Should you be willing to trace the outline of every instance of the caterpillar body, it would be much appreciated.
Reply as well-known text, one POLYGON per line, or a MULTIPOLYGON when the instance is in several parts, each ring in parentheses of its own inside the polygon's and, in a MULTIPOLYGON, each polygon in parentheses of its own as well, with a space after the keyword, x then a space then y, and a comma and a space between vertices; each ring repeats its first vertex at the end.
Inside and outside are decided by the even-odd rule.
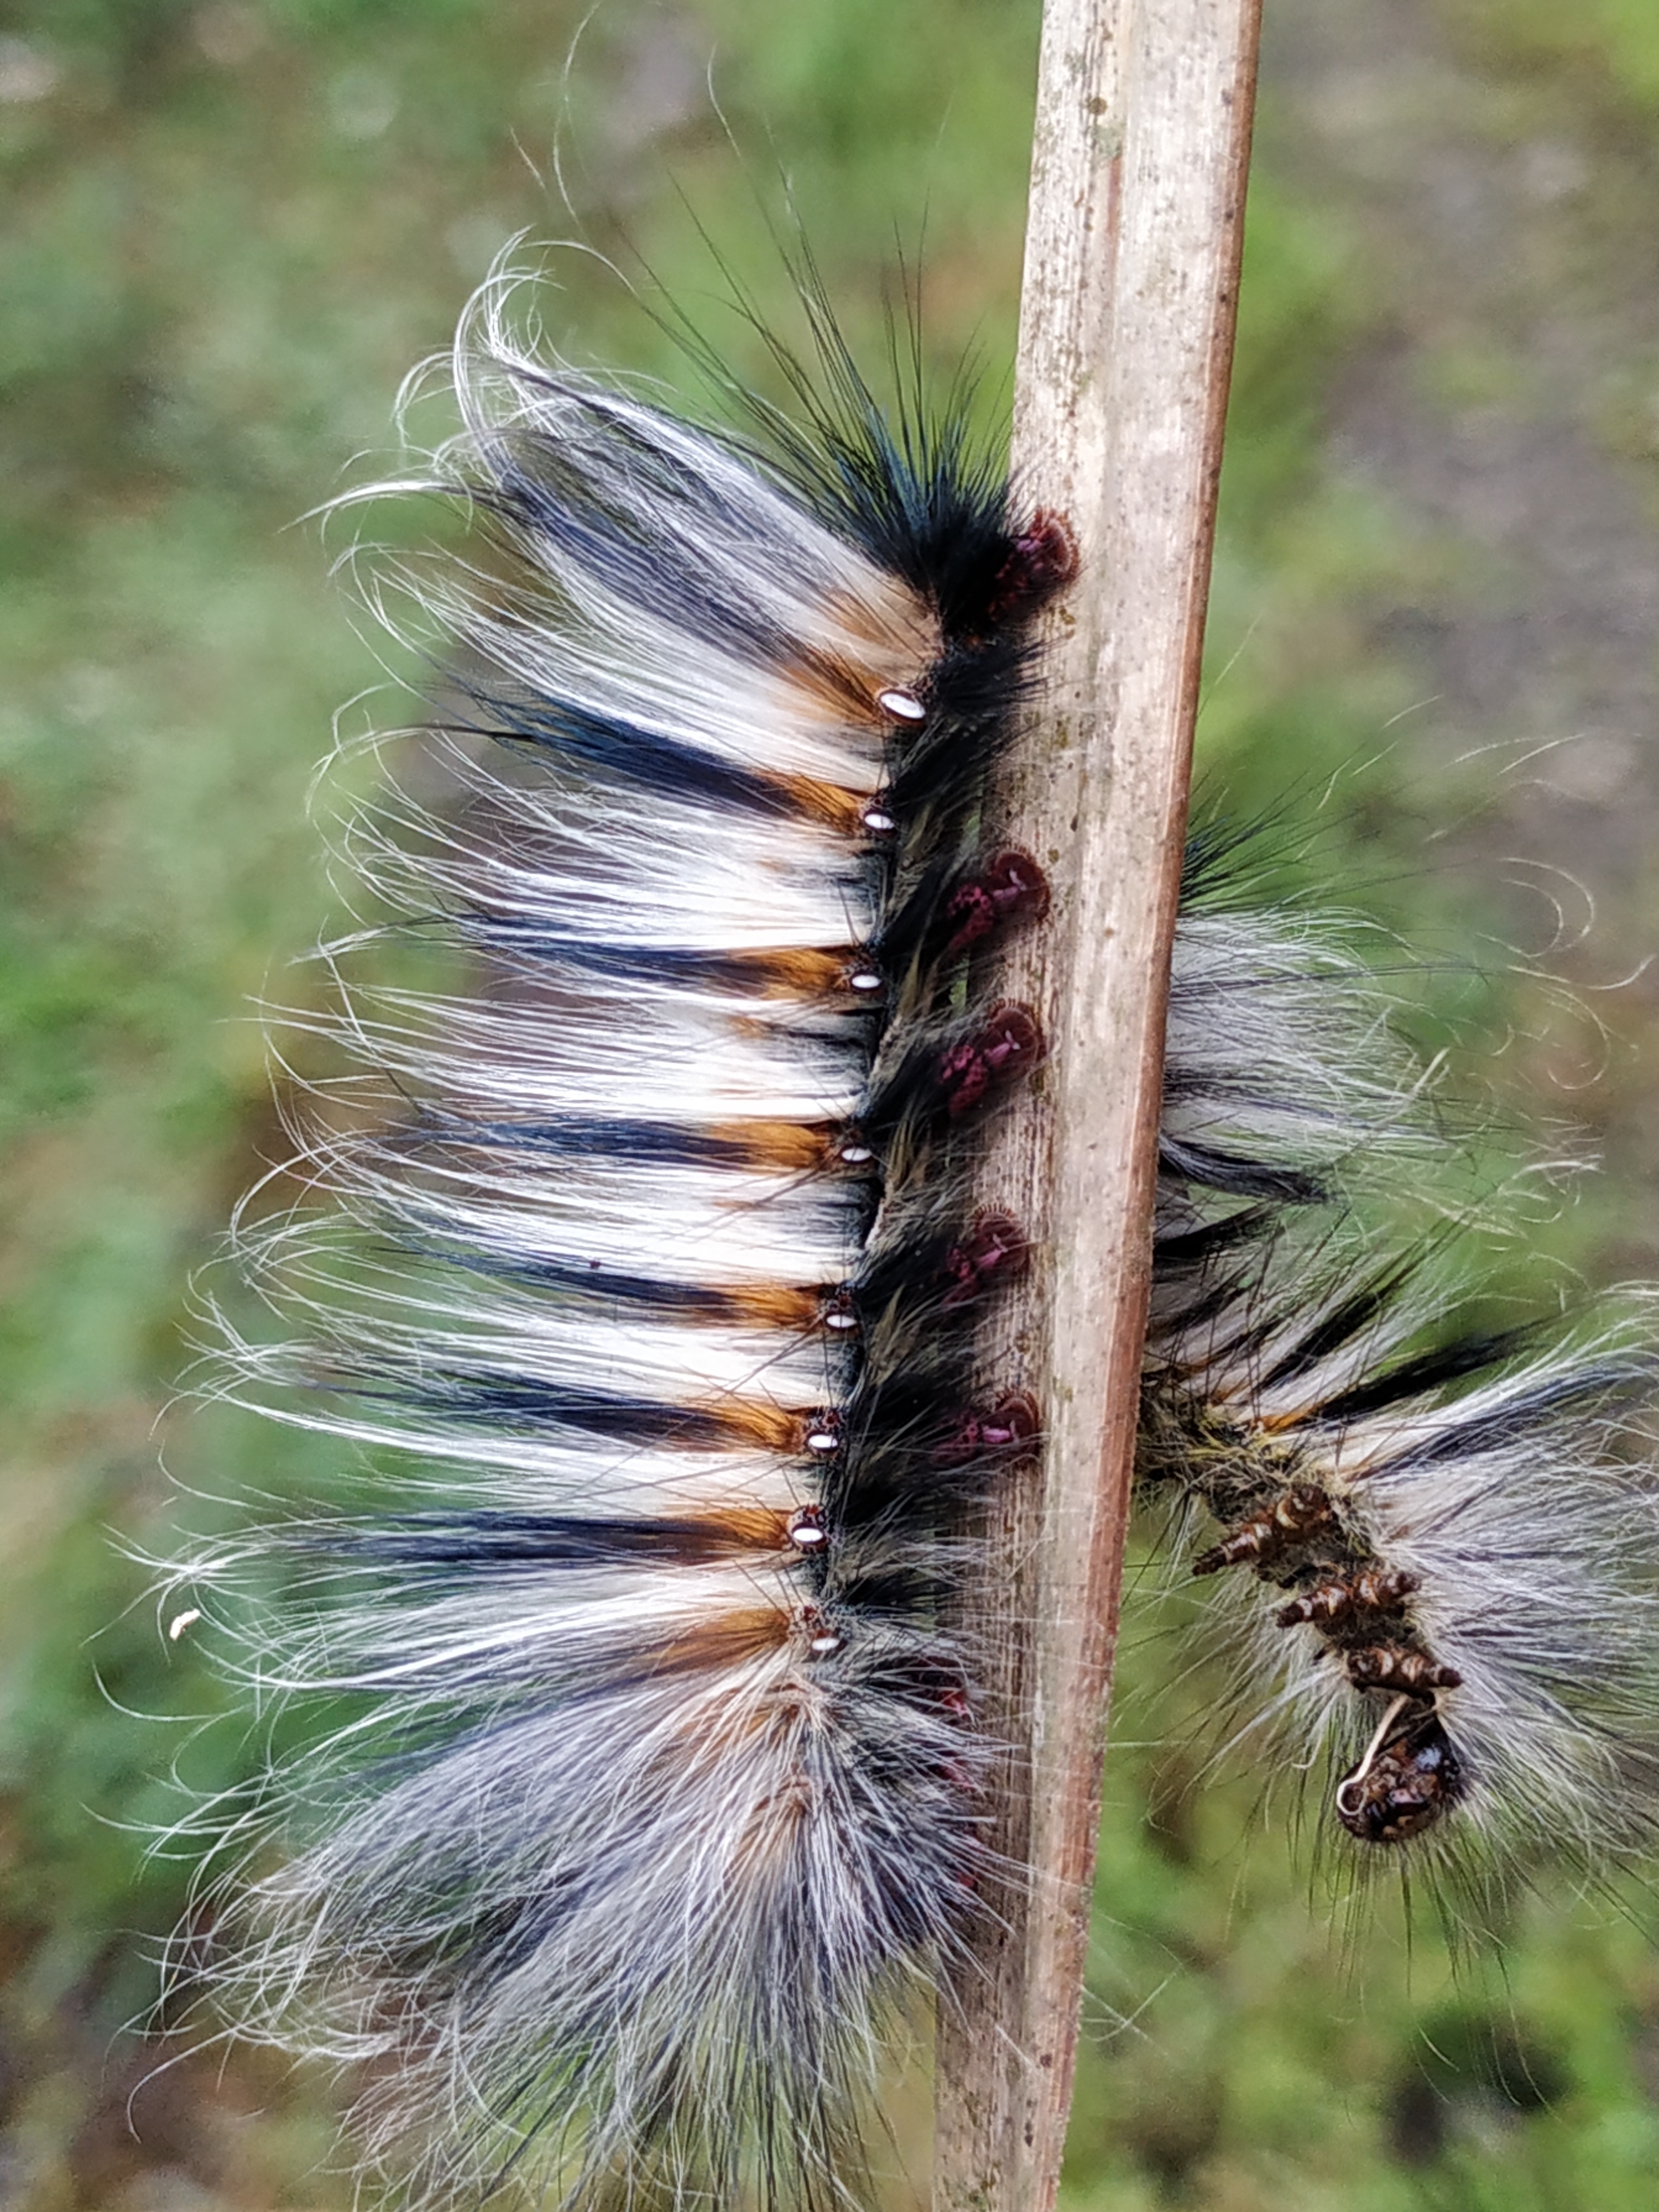
MULTIPOLYGON (((830 339, 829 394, 744 437, 708 430, 546 358, 515 334, 508 279, 488 286, 457 337, 461 434, 404 484, 459 503, 466 548, 387 571, 374 599, 389 622, 406 593, 441 634, 448 669, 420 738, 453 793, 439 813, 392 796, 354 826, 357 866, 392 910, 460 947, 474 980, 465 995, 358 986, 331 1028, 386 1103, 367 1129, 304 1131, 304 1173, 323 1200, 240 1232, 247 1272, 293 1329, 274 1346, 227 1328, 233 1394, 364 1449, 337 1498, 205 1546, 181 1577, 261 1698, 349 1702, 345 1717, 224 1821, 208 1940, 182 1946, 236 2033, 358 2068, 360 2133, 417 2195, 440 2199, 514 2178, 560 2202, 838 2202, 856 2186, 860 2117, 885 2023, 961 1941, 988 1866, 974 1638, 949 1601, 971 1553, 966 1508, 1039 1449, 1040 1409, 975 1361, 975 1322, 1028 1260, 1023 1225, 969 1196, 979 1130, 1044 1051, 1032 1015, 996 995, 995 948, 1009 929, 1041 927, 1047 890, 1030 855, 977 846, 983 776, 1041 683, 1030 620, 1072 572, 1065 523, 1022 513, 1002 471, 951 425, 886 416, 830 339)), ((1653 1481, 1627 1439, 1649 1364, 1632 1346, 1498 1344, 1461 1329, 1410 1255, 1363 1251, 1342 1230, 1351 1166, 1437 1143, 1414 1066, 1388 1038, 1385 998, 1330 928, 1230 900, 1225 853, 1198 839, 1176 951, 1141 1468, 1147 1487, 1216 1521, 1189 1563, 1220 1584, 1245 1709, 1335 1760, 1328 1803, 1339 1834, 1372 1856, 1570 1840, 1591 1861, 1640 1844, 1654 1800, 1653 1481)))
POLYGON ((1334 1822, 1364 1845, 1413 1845, 1466 1893, 1501 1892, 1511 1876, 1548 1855, 1593 1871, 1641 1851, 1650 1837, 1658 1780, 1654 1645, 1655 1481, 1641 1449, 1654 1370, 1632 1314, 1566 1332, 1526 1327, 1495 1334, 1462 1323, 1425 1260, 1330 1263, 1294 1235, 1255 1279, 1179 1279, 1194 1260, 1191 1245, 1167 1267, 1147 1355, 1139 1452, 1142 1480, 1216 1516, 1221 1535, 1190 1559, 1191 1572, 1234 1583, 1220 1608, 1249 1730, 1262 1730, 1300 1764, 1324 1753, 1334 1822))

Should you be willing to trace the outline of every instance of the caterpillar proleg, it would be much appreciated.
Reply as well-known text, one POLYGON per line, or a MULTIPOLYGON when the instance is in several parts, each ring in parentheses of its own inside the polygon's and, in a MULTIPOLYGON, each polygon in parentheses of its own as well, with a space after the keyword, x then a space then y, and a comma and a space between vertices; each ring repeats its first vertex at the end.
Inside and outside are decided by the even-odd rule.
MULTIPOLYGON (((228 1329, 232 1393, 342 1441, 343 1493, 205 1546, 181 1576, 177 1620, 205 1616, 259 1698, 347 1709, 226 1824, 204 1976, 234 2033, 356 2067, 365 2148, 434 2199, 517 2179, 556 2202, 837 2202, 855 2183, 859 2118, 887 2024, 961 1941, 986 1872, 975 1641, 948 1604, 969 1553, 963 1509, 1040 1448, 1040 1409, 975 1361, 975 1321, 1027 1261, 1024 1224, 968 1197, 978 1132, 1047 1049, 1032 1014, 996 991, 998 943, 1042 924, 1046 886, 1032 855, 979 844, 982 777, 1042 679, 1029 625, 1073 564, 1064 518, 1024 511, 1000 468, 951 424, 884 412, 832 337, 799 425, 757 408, 743 435, 698 428, 520 339, 503 276, 463 321, 453 362, 462 433, 392 489, 454 502, 465 544, 382 573, 376 611, 416 604, 446 665, 419 738, 450 793, 437 811, 394 794, 355 824, 354 856, 387 909, 465 956, 464 992, 349 988, 331 1030, 382 1105, 352 1132, 302 1132, 313 1200, 240 1235, 248 1274, 290 1328, 274 1346, 228 1329)), ((1243 1708, 1334 1758, 1324 1817, 1358 1855, 1567 1844, 1590 1863, 1640 1844, 1654 1798, 1653 1483, 1627 1425, 1649 1365, 1631 1343, 1499 1343, 1462 1328, 1427 1266, 1347 1233, 1356 1169, 1440 1142, 1380 989, 1329 927, 1228 898, 1225 851, 1199 839, 1172 981, 1153 1328, 1146 1365, 1145 1480, 1216 1522, 1190 1563, 1224 1589, 1243 1708)))

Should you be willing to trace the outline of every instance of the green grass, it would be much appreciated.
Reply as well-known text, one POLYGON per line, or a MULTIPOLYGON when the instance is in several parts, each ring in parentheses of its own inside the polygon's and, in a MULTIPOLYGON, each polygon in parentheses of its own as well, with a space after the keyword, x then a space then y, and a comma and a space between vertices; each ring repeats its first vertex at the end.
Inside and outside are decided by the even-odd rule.
MULTIPOLYGON (((187 1362, 188 1292, 239 1191, 278 1146, 249 998, 313 991, 301 967, 331 906, 305 795, 334 709, 384 678, 326 576, 329 546, 306 514, 387 445, 391 398, 410 363, 446 343, 458 307, 507 236, 582 237, 629 270, 653 270, 752 374, 764 364, 717 295, 732 278, 787 318, 773 223, 792 202, 860 351, 875 352, 896 255, 924 271, 929 345, 945 366, 972 351, 988 417, 1005 398, 1012 351, 1036 10, 1029 3, 713 0, 675 14, 617 0, 577 37, 578 11, 516 0, 38 1, 18 9, 0 71, 45 92, 2 106, 1 605, 0 1383, 8 1413, 0 1532, 11 1575, 0 1632, 0 2157, 31 2208, 134 2203, 147 2171, 240 2204, 344 2197, 311 2170, 327 2138, 318 2101, 249 2065, 174 2076, 135 2141, 120 2117, 137 2063, 110 2032, 149 2001, 147 1949, 183 1909, 186 1867, 145 1845, 181 1803, 166 1778, 176 1751, 194 1788, 230 1786, 258 1755, 233 1717, 194 1734, 173 1716, 216 1714, 221 1693, 156 1633, 143 1572, 112 1542, 158 1543, 167 1492, 156 1460, 208 1492, 293 1479, 301 1446, 168 1403, 187 1362), (552 189, 556 150, 576 212, 552 189)), ((1168 1637, 1150 1620, 1133 1630, 1108 1794, 1095 1987, 1066 2192, 1072 2212, 1196 2203, 1220 2212, 1647 2207, 1659 2142, 1659 1971, 1632 1920, 1544 1897, 1522 1913, 1501 1956, 1454 1977, 1431 1922, 1408 1954, 1391 1903, 1354 1933, 1258 1801, 1258 1779, 1202 1777, 1187 1741, 1202 1686, 1171 1688, 1168 1637)), ((1444 620, 1507 589, 1499 568, 1333 463, 1324 431, 1341 382, 1397 342, 1398 271, 1355 210, 1310 187, 1271 80, 1255 185, 1203 732, 1207 775, 1251 812, 1291 787, 1312 833, 1287 863, 1448 958, 1426 990, 1425 1029, 1450 1021, 1468 1061, 1514 1021, 1504 1069, 1537 1073, 1539 1010, 1521 983, 1499 1011, 1469 976, 1470 949, 1506 922, 1468 878, 1428 867, 1425 845, 1483 807, 1488 763, 1452 765, 1470 736, 1425 707, 1407 617, 1444 620)), ((1633 0, 1576 9, 1446 0, 1437 20, 1517 130, 1608 134, 1596 233, 1608 285, 1658 162, 1659 17, 1633 0)), ((599 258, 558 255, 550 319, 568 351, 685 382, 685 363, 599 258)), ((1502 336, 1451 329, 1420 364, 1428 406, 1510 404, 1526 377, 1502 336)), ((1635 351, 1591 408, 1607 451, 1652 498, 1651 358, 1635 351)), ((1628 1200, 1617 1190, 1540 1237, 1579 1259, 1628 1200)))

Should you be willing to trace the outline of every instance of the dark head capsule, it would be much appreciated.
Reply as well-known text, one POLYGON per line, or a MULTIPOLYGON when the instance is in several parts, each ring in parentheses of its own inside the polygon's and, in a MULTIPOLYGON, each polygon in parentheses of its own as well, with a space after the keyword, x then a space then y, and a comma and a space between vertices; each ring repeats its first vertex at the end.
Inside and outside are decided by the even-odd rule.
POLYGON ((1420 1709, 1404 1717, 1396 1731, 1374 1747, 1336 1790, 1334 1802, 1338 1817, 1348 1832, 1362 1842, 1381 1844, 1401 1844, 1425 1832, 1464 1796, 1466 1786, 1462 1765, 1437 1714, 1420 1709))

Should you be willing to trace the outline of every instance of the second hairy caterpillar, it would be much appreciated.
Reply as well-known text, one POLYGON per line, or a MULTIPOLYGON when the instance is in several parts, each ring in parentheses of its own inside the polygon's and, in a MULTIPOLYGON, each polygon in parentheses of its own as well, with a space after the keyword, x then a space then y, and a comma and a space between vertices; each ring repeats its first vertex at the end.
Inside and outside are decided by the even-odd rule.
MULTIPOLYGON (((225 1817, 205 1978, 235 2033, 363 2067, 358 2122, 368 2149, 435 2197, 514 2176, 561 2200, 839 2201, 856 2177, 860 2103, 885 2019, 960 1942, 987 1869, 974 1634, 951 1620, 966 1508, 1040 1447, 1040 1408, 976 1362, 975 1319, 1027 1261, 1023 1224, 968 1197, 980 1130, 1046 1049, 1032 1015, 996 990, 998 943, 1042 921, 1046 887, 1030 855, 978 845, 982 777, 1041 681, 1030 619, 1070 576, 1064 521, 1021 511, 1000 466, 951 422, 884 414, 823 322, 822 389, 799 373, 800 422, 756 406, 747 437, 711 433, 559 364, 517 337, 504 278, 475 304, 453 358, 463 433, 398 487, 457 501, 467 544, 383 573, 376 611, 413 605, 447 667, 418 739, 452 794, 440 811, 392 796, 355 825, 354 859, 392 910, 465 952, 475 980, 455 996, 359 984, 331 1027, 363 1070, 366 1133, 299 1132, 315 1203, 240 1235, 246 1272, 291 1331, 275 1346, 228 1331, 232 1394, 363 1449, 346 1493, 204 1547, 181 1573, 262 1696, 352 1705, 345 1720, 225 1817)), ((1651 1477, 1620 1456, 1620 1405, 1646 1382, 1637 1355, 1491 1343, 1435 1301, 1421 1265, 1345 1235, 1352 1167, 1435 1145, 1414 1068, 1388 1041, 1383 997, 1328 927, 1241 902, 1224 839, 1196 840, 1176 952, 1142 1465, 1148 1485, 1216 1515, 1243 1704, 1333 1750, 1332 1817, 1357 1849, 1455 1853, 1460 1834, 1522 1847, 1563 1829, 1589 1854, 1640 1840, 1652 1806, 1651 1477)))
POLYGON ((1653 1573, 1658 1522, 1645 1419, 1655 1371, 1631 1316, 1494 1336, 1462 1323, 1431 1265, 1407 1256, 1331 1267, 1302 1238, 1267 1259, 1265 1279, 1242 1285, 1224 1262, 1181 1284, 1193 1247, 1168 1272, 1149 1349, 1139 1458, 1146 1483, 1217 1516, 1220 1540, 1193 1548, 1190 1571, 1225 1583, 1218 1623, 1235 1677, 1237 1725, 1274 1740, 1299 1765, 1323 1750, 1331 1819, 1358 1844, 1419 1850, 1466 1891, 1496 1889, 1542 1854, 1599 1870, 1647 1848, 1659 1784, 1653 1573))

